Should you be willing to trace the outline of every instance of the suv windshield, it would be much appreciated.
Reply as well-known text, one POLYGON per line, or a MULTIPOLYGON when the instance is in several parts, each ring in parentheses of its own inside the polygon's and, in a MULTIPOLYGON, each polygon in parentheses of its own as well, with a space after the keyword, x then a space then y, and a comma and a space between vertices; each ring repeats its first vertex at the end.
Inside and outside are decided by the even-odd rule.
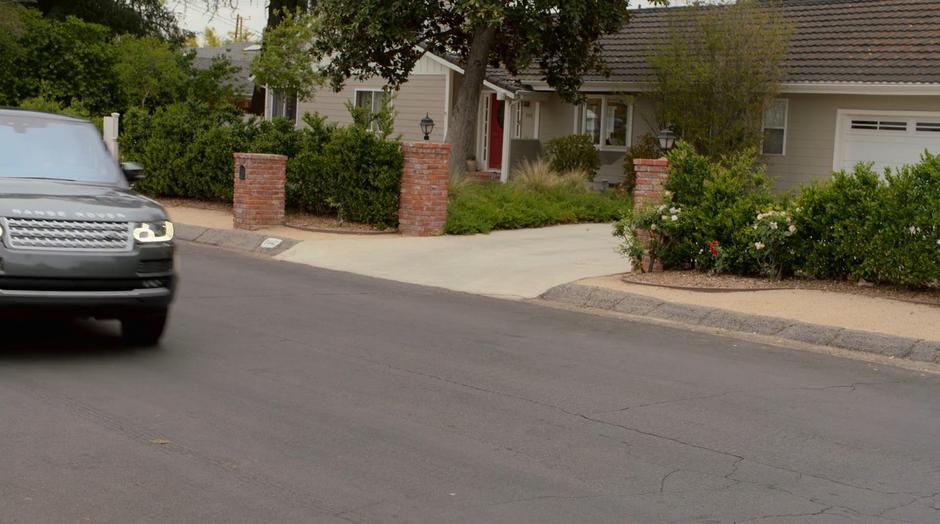
POLYGON ((28 113, 0 112, 0 178, 45 178, 97 183, 120 184, 122 178, 116 163, 108 153, 96 128, 90 123, 28 113))

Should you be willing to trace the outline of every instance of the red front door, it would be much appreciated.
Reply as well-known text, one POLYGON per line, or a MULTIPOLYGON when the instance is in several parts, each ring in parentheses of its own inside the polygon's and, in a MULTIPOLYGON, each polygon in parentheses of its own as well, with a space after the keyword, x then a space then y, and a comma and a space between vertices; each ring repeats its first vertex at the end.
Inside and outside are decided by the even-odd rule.
POLYGON ((500 168, 502 159, 503 121, 504 101, 498 101, 496 94, 490 94, 490 104, 488 148, 489 152, 488 159, 488 168, 500 168))

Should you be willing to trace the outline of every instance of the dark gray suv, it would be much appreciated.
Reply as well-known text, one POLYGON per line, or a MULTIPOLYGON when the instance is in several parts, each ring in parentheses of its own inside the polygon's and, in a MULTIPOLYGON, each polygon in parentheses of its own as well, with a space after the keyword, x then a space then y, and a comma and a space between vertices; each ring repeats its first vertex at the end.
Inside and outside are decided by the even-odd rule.
POLYGON ((90 122, 60 115, 0 108, 0 316, 48 315, 120 319, 124 340, 133 345, 156 345, 163 332, 175 286, 173 227, 161 205, 130 190, 127 182, 143 175, 138 165, 126 164, 119 167, 105 148, 98 131, 90 122))

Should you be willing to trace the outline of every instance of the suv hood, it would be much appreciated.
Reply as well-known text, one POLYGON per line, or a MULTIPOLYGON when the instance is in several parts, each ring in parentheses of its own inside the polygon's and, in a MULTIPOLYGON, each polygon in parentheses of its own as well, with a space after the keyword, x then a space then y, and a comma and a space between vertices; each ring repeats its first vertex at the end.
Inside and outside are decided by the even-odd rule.
POLYGON ((130 221, 153 221, 166 220, 166 213, 158 203, 126 189, 109 185, 42 179, 0 178, 0 217, 13 218, 40 218, 67 220, 130 221))

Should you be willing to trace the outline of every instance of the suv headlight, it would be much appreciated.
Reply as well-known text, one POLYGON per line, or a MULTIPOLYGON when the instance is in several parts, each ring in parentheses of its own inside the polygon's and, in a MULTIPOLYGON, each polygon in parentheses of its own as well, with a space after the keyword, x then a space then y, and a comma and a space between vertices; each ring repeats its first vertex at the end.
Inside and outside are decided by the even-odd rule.
POLYGON ((134 224, 133 235, 134 239, 141 243, 146 243, 167 242, 173 240, 174 232, 173 224, 169 221, 160 221, 158 222, 152 222, 138 223, 134 224))

